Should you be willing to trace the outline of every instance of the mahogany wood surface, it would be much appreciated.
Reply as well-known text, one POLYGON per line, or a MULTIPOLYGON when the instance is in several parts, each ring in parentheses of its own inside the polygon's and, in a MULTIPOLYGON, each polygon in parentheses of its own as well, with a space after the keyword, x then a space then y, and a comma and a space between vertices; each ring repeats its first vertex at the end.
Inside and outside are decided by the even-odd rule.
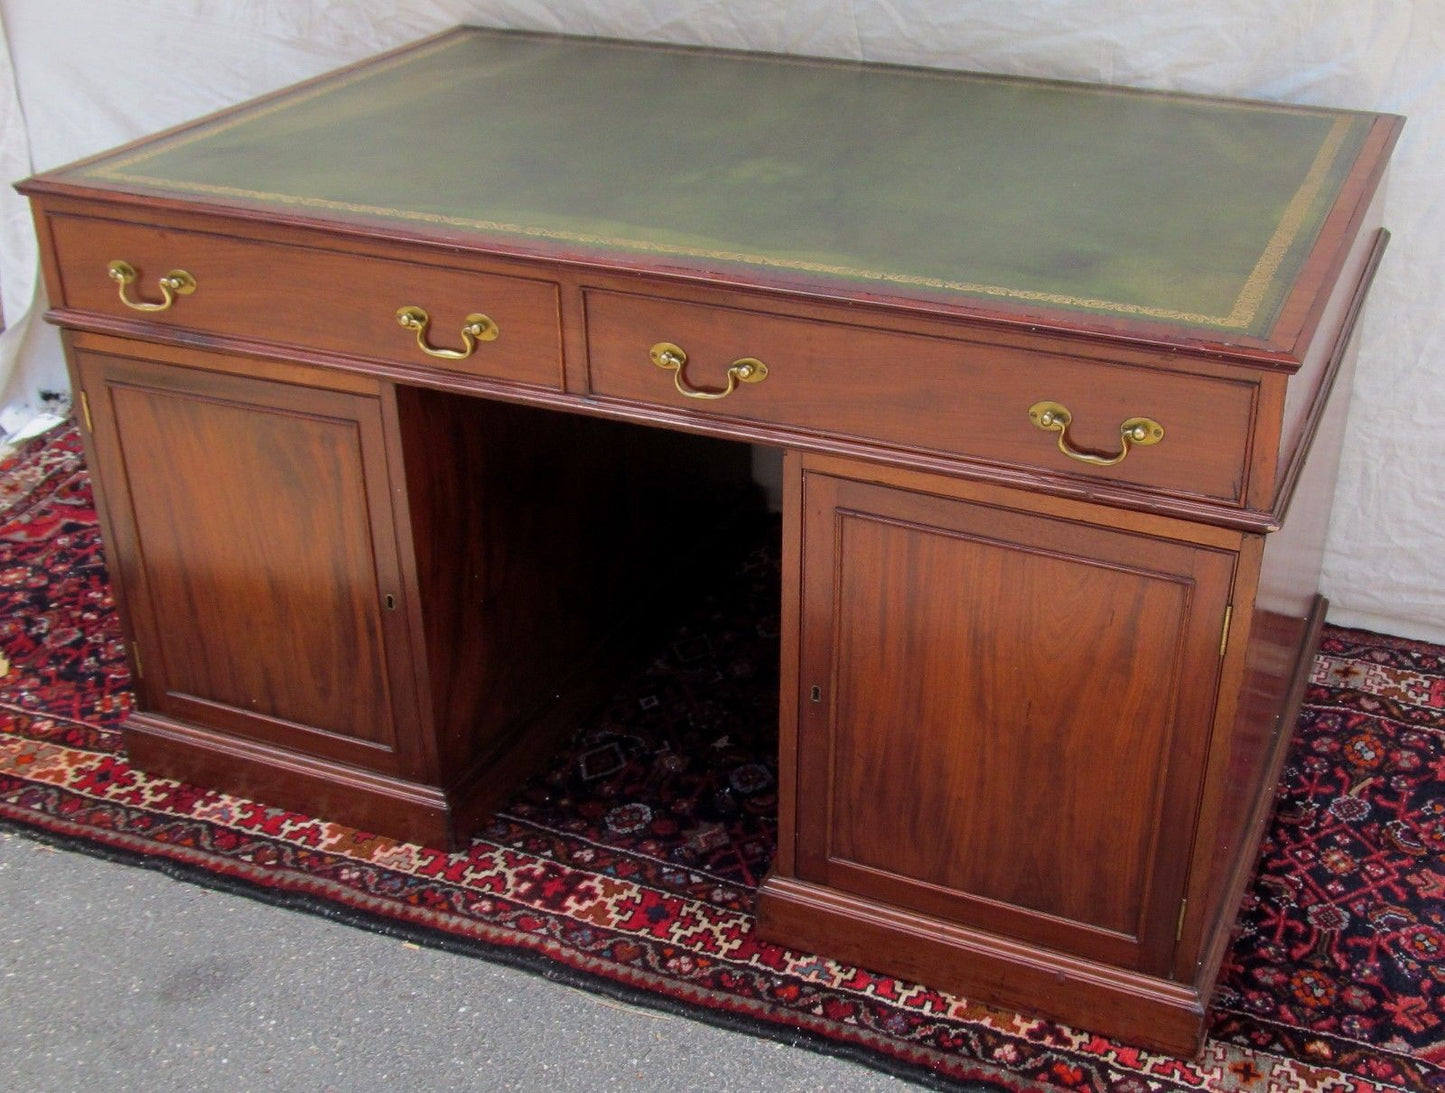
POLYGON ((307 815, 321 815, 365 833, 377 833, 427 846, 448 848, 456 844, 457 803, 435 785, 384 775, 352 764, 326 760, 295 743, 274 746, 231 733, 212 731, 193 722, 181 722, 141 709, 126 720, 121 731, 128 759, 141 769, 182 782, 215 789, 307 815))
POLYGON ((90 418, 86 438, 140 697, 124 737, 137 765, 406 839, 455 846, 547 756, 624 665, 628 641, 720 563, 717 525, 747 490, 745 441, 785 448, 778 857, 759 897, 759 931, 778 941, 1180 1053, 1193 1052, 1323 615, 1314 593, 1349 388, 1354 330, 1383 243, 1377 194, 1400 118, 755 56, 461 31, 22 184, 34 199, 48 290, 90 418), (967 126, 887 127, 861 144, 850 126, 803 126, 816 80, 872 111, 879 88, 913 103, 890 117, 965 117, 967 126), (1077 448, 1112 455, 1125 417, 1157 418, 1166 437, 1109 467, 1071 459, 1026 414, 1042 399, 1067 405, 1077 448), (770 375, 719 400, 687 399, 647 355, 662 340, 684 347, 687 384, 715 392, 738 357, 763 359, 770 375), (465 315, 486 313, 501 331, 461 361, 428 355, 394 317, 403 304, 430 312, 429 345, 458 350, 465 315), (1098 180, 1142 153, 1147 201, 1063 200, 1060 180, 1098 180), (158 276, 186 268, 199 287, 162 312, 127 308, 104 268, 119 257, 141 273, 130 298, 156 302, 158 276), (694 124, 667 129, 698 152, 676 179, 628 148, 681 110, 694 124), (639 98, 631 64, 693 75, 680 95, 639 98), (705 88, 795 89, 741 115, 705 88), (451 103, 431 120, 465 127, 467 140, 412 125, 414 102, 451 103), (482 115, 455 107, 501 87, 514 92, 482 115), (919 160, 919 170, 878 179, 879 166, 919 160), (965 189, 926 200, 941 178, 965 189))
POLYGON ((595 292, 586 295, 591 391, 635 403, 656 402, 701 414, 743 417, 965 455, 972 458, 1143 485, 1228 502, 1240 501, 1244 485, 1243 457, 1253 421, 1255 384, 1115 365, 1089 365, 1072 358, 986 345, 878 333, 853 327, 786 319, 732 308, 683 305, 671 300, 595 292), (1170 443, 1136 451, 1115 467, 1094 467, 1071 460, 1057 449, 1057 434, 1039 430, 1028 417, 1028 407, 1044 399, 1064 403, 1075 416, 1070 436, 1076 446, 1111 455, 1120 451, 1120 425, 1127 418, 1148 416, 1163 424, 1170 443), (763 382, 741 385, 726 400, 696 402, 677 393, 672 376, 649 363, 649 346, 662 341, 678 344, 688 353, 685 382, 709 390, 724 387, 727 366, 740 357, 759 357, 770 369, 763 382))
POLYGON ((156 281, 172 269, 182 268, 196 279, 197 289, 151 321, 225 335, 260 336, 269 341, 367 357, 409 360, 416 365, 556 388, 563 386, 555 286, 546 282, 487 275, 470 270, 375 259, 359 263, 345 253, 292 245, 263 244, 237 238, 92 217, 58 216, 50 223, 56 245, 67 257, 54 303, 83 310, 126 313, 105 270, 112 259, 127 260, 140 277, 128 291, 134 299, 157 301, 156 281), (397 324, 396 311, 403 306, 422 306, 432 319, 426 337, 433 348, 461 351, 460 331, 468 314, 483 313, 500 329, 496 340, 481 342, 465 361, 430 357, 418 346, 416 333, 397 324))
MULTIPOLYGON (((1005 414, 1017 462, 987 461, 979 457, 980 441, 934 438, 950 452, 894 439, 907 434, 898 425, 882 430, 890 438, 794 423, 780 414, 754 420, 720 406, 701 413, 666 386, 662 399, 615 398, 589 393, 585 299, 608 287, 611 296, 636 280, 595 273, 580 282, 573 271, 431 248, 421 251, 378 239, 361 244, 348 233, 328 235, 243 218, 239 221, 167 212, 163 228, 192 238, 244 232, 286 249, 293 238, 307 249, 351 264, 385 257, 399 264, 415 261, 532 283, 556 275, 567 315, 563 331, 571 377, 565 393, 550 386, 527 384, 479 369, 440 368, 410 343, 400 355, 366 358, 276 341, 261 323, 239 334, 221 336, 176 321, 171 312, 143 317, 93 286, 97 278, 95 255, 72 263, 64 252, 46 279, 59 298, 61 261, 72 270, 70 281, 92 283, 93 308, 55 308, 50 317, 72 329, 206 347, 234 346, 257 358, 312 362, 338 375, 347 372, 646 423, 821 452, 853 454, 955 475, 993 479, 1025 489, 1075 494, 1105 504, 1163 512, 1261 531, 1278 525, 1272 481, 1278 446, 1280 374, 1194 357, 1031 330, 1025 334, 938 322, 905 310, 842 308, 812 300, 783 301, 748 287, 726 294, 667 279, 650 286, 653 298, 698 303, 703 313, 728 315, 740 305, 767 318, 809 320, 771 325, 794 334, 831 330, 842 347, 838 359, 857 360, 856 344, 882 346, 886 353, 869 356, 868 367, 918 346, 928 347, 930 359, 948 364, 930 371, 936 389, 907 403, 897 396, 882 403, 901 417, 942 397, 945 406, 968 406, 948 385, 961 373, 976 382, 997 383, 977 368, 959 370, 952 361, 996 360, 1027 375, 1031 358, 1053 363, 1075 390, 1080 378, 1124 376, 1139 384, 1160 373, 1162 388, 1179 396, 1202 378, 1207 391, 1259 391, 1243 444, 1247 457, 1220 456, 1214 445, 1232 431, 1206 425, 1203 434, 1214 454, 1203 459, 1241 465, 1250 496, 1263 499, 1263 509, 1163 488, 1142 492, 1135 468, 1143 455, 1177 461, 1159 448, 1137 454, 1133 463, 1102 469, 1068 459, 1026 419, 1005 414), (927 335, 903 340, 877 338, 884 330, 927 335)), ((1077 421, 1070 435, 1087 446, 1116 451, 1118 422, 1128 410, 1114 405, 1115 420, 1077 421)), ((827 359, 809 373, 827 391, 845 387, 857 369, 838 369, 827 359)), ((85 203, 56 198, 56 211, 71 219, 94 219, 85 203)), ((107 194, 106 219, 124 216, 126 207, 107 194)), ((42 234, 55 247, 52 215, 40 223, 42 234)), ((667 376, 648 366, 639 384, 667 376)), ((275 292, 266 285, 254 285, 240 295, 275 292)), ((973 427, 990 431, 991 427, 975 410, 973 427)), ((1190 458, 1198 461, 1201 435, 1195 435, 1190 458)), ((142 214, 158 223, 163 219, 149 208, 142 214)), ((1009 410, 1019 400, 1002 393, 1009 410)))
POLYGON ((1020 509, 973 504, 807 472, 804 460, 804 575, 800 720, 798 876, 842 890, 1124 966, 1159 972, 1168 969, 1198 791, 1202 743, 1212 719, 1223 610, 1233 572, 1233 554, 1114 529, 1032 515, 1023 496, 1012 498, 1020 509))
POLYGON ((316 755, 379 770, 416 772, 417 760, 404 739, 413 721, 407 671, 392 672, 387 646, 407 647, 394 605, 400 593, 379 409, 375 399, 175 369, 135 360, 81 356, 78 363, 91 410, 113 528, 142 658, 142 703, 160 713, 272 743, 304 741, 316 755))
POLYGON ((1308 453, 1314 424, 1333 389, 1341 362, 1343 347, 1348 344, 1358 323, 1374 276, 1389 243, 1390 234, 1381 227, 1382 192, 1376 192, 1372 205, 1362 214, 1362 227, 1348 255, 1337 283, 1322 312, 1319 328, 1326 333, 1311 344, 1303 356, 1302 372, 1288 384, 1284 395, 1273 499, 1265 502, 1263 492, 1267 478, 1262 472, 1251 482, 1257 506, 1274 508, 1283 515, 1293 488, 1292 480, 1308 453))
POLYGON ((759 893, 758 928, 765 937, 782 938, 803 951, 821 952, 864 968, 885 969, 905 979, 928 984, 980 1002, 1049 1016, 1082 1028, 1099 1030, 1124 1041, 1186 1058, 1196 1056, 1204 1040, 1205 998, 1192 986, 1083 959, 1067 952, 1027 943, 874 900, 860 898, 844 890, 774 874, 759 893))

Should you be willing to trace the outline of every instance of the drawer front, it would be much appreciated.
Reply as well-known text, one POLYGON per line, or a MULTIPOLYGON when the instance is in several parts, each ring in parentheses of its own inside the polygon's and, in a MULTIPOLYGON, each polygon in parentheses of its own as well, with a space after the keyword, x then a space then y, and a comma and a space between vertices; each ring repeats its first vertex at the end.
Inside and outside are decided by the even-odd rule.
POLYGON ((1237 502, 1242 498, 1256 388, 1251 382, 1175 373, 992 345, 880 331, 839 324, 593 290, 586 295, 590 389, 594 394, 685 410, 703 416, 770 424, 936 453, 1136 484, 1176 493, 1237 502), (1110 457, 1122 451, 1122 423, 1140 417, 1156 420, 1165 434, 1156 444, 1131 446, 1124 458, 1110 467, 1082 461, 1060 450, 1059 439, 1077 451, 1110 457), (1045 400, 1065 406, 1072 417, 1066 434, 1042 428, 1030 417, 1030 407, 1045 400), (659 342, 681 350, 686 363, 674 370, 678 354, 655 364, 659 342), (680 388, 718 395, 733 386, 723 398, 687 397, 680 388), (735 370, 751 382, 729 380, 729 367, 743 359, 735 370), (748 357, 763 362, 765 375, 749 364, 748 357))
POLYGON ((63 298, 57 305, 116 317, 143 318, 158 325, 308 348, 561 389, 562 371, 557 289, 551 283, 368 256, 83 217, 55 216, 51 221, 63 298), (175 269, 194 277, 195 291, 171 294, 173 303, 163 310, 137 310, 123 302, 107 267, 115 260, 125 261, 137 275, 124 292, 130 300, 147 305, 166 302, 159 280, 175 269), (421 333, 432 348, 465 357, 437 357, 422 350, 416 329, 401 326, 396 312, 406 306, 424 309, 430 321, 421 333), (473 313, 485 315, 495 326, 495 338, 463 336, 462 330, 473 313))

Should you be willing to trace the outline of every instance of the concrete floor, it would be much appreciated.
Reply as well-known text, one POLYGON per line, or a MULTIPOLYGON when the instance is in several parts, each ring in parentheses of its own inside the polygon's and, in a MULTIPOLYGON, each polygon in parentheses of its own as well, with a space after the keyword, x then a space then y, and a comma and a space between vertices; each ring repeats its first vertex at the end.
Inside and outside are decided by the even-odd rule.
POLYGON ((844 1093, 916 1087, 856 1064, 673 1016, 634 1008, 474 958, 421 948, 319 918, 171 879, 156 873, 50 847, 0 831, 0 1087, 17 1091, 69 1091, 101 1086, 108 1091, 305 1090, 544 1090, 550 1092, 654 1089, 716 1091, 790 1090, 844 1093))

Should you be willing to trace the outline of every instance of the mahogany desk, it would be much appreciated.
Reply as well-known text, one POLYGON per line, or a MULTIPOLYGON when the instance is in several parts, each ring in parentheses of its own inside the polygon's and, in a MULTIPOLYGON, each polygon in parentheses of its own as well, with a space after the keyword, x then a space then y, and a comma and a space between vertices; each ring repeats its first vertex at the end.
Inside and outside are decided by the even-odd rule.
POLYGON ((485 31, 460 31, 23 184, 38 215, 53 319, 64 327, 139 693, 125 742, 136 765, 413 840, 455 845, 546 753, 607 667, 614 623, 672 560, 707 580, 705 520, 745 475, 747 441, 785 448, 780 850, 759 902, 766 937, 1179 1052, 1193 1051, 1323 618, 1315 589, 1351 375, 1352 335, 1381 247, 1377 193, 1400 118, 968 75, 485 31))

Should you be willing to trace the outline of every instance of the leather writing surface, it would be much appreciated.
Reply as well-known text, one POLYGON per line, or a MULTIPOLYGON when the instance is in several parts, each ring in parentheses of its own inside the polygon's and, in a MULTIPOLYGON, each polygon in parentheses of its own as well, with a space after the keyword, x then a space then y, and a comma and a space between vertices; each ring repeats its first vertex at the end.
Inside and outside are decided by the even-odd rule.
POLYGON ((585 256, 641 255, 683 271, 745 271, 761 280, 791 273, 920 298, 959 298, 1155 321, 1255 336, 1267 333, 1375 118, 1369 115, 920 70, 472 30, 81 170, 87 181, 300 211, 324 218, 394 219, 585 256))

